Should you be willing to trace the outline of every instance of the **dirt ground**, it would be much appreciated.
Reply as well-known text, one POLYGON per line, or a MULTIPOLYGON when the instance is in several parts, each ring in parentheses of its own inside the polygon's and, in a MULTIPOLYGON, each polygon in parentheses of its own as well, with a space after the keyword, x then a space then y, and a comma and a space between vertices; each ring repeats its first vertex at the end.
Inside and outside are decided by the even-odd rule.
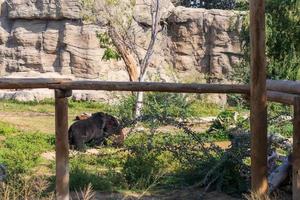
MULTIPOLYGON (((154 194, 147 194, 149 193, 144 194, 132 193, 133 192, 128 193, 124 192, 125 193, 117 193, 97 192, 95 194, 95 199, 100 200, 238 200, 238 198, 235 198, 227 195, 223 193, 216 192, 216 191, 204 194, 202 189, 185 189, 183 190, 177 190, 170 192, 166 193, 154 194)), ((72 195, 75 200, 77 198, 76 197, 75 193, 70 194, 72 195)))
POLYGON ((54 114, 43 113, 33 112, 1 112, 0 115, 0 120, 14 125, 21 130, 30 131, 40 131, 46 133, 54 133, 55 131, 55 123, 54 114))

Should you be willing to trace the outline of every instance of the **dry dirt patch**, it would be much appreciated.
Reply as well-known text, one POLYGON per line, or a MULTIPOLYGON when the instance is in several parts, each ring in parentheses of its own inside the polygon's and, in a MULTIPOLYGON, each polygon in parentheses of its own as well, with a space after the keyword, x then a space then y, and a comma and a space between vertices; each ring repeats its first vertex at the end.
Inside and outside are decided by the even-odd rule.
MULTIPOLYGON (((207 193, 203 196, 203 189, 184 189, 180 190, 176 190, 169 192, 153 194, 148 193, 144 194, 142 194, 131 192, 116 193, 116 192, 111 193, 107 192, 96 192, 95 199, 100 200, 237 200, 239 199, 226 195, 226 194, 214 191, 214 192, 207 193)), ((75 197, 75 193, 72 193, 72 196, 75 197)))

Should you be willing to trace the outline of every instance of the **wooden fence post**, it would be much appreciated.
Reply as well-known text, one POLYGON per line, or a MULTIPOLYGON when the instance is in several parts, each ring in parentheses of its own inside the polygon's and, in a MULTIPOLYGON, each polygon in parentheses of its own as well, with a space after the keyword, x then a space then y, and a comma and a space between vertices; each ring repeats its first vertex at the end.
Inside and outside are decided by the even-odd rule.
POLYGON ((294 118, 293 123, 294 127, 293 140, 293 151, 292 155, 293 173, 293 200, 299 200, 300 198, 300 97, 295 97, 294 104, 294 118))
POLYGON ((250 30, 251 52, 251 87, 250 92, 251 112, 250 116, 251 142, 251 179, 252 191, 257 193, 260 196, 266 194, 268 189, 267 172, 267 110, 266 87, 266 67, 265 44, 265 5, 264 0, 250 0, 250 30))
POLYGON ((67 97, 71 96, 72 91, 68 90, 63 90, 55 89, 55 120, 56 142, 56 200, 69 200, 69 153, 68 132, 68 101, 67 97))

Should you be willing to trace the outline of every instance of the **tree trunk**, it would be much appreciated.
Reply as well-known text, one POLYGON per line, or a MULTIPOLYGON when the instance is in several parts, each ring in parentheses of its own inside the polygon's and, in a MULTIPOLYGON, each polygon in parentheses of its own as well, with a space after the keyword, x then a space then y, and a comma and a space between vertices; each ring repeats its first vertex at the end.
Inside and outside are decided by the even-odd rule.
POLYGON ((118 52, 120 53, 123 60, 124 60, 126 67, 126 71, 127 69, 130 79, 130 81, 137 81, 138 79, 138 71, 137 73, 138 66, 136 60, 132 55, 130 51, 127 47, 122 41, 124 41, 124 40, 120 34, 112 27, 110 27, 109 30, 109 34, 113 42, 115 47, 116 47, 118 52))
MULTIPOLYGON (((139 91, 138 93, 137 91, 137 98, 135 108, 134 117, 137 118, 141 116, 141 112, 143 107, 144 93, 143 91, 139 91)), ((139 82, 144 82, 144 78, 145 74, 141 76, 139 80, 139 82)))
POLYGON ((137 118, 141 116, 141 112, 143 107, 143 102, 144 92, 137 92, 137 99, 135 107, 135 110, 134 117, 137 118))

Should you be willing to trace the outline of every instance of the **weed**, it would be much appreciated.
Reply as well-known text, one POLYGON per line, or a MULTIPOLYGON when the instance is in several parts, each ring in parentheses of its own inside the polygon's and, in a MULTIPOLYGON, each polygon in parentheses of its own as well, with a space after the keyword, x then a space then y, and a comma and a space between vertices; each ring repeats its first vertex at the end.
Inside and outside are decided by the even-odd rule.
POLYGON ((6 136, 16 133, 20 132, 19 131, 19 130, 15 128, 15 127, 10 124, 3 122, 0 121, 0 135, 6 136))
POLYGON ((88 184, 84 189, 79 192, 76 191, 76 198, 79 200, 92 200, 94 199, 96 194, 95 193, 93 190, 93 188, 91 184, 88 184))
POLYGON ((10 177, 9 178, 9 179, 4 182, 0 183, 0 199, 2 200, 23 199, 37 199, 50 200, 54 200, 54 193, 50 192, 51 193, 47 192, 48 186, 49 188, 49 183, 45 177, 35 176, 31 176, 27 177, 15 175, 10 177))

